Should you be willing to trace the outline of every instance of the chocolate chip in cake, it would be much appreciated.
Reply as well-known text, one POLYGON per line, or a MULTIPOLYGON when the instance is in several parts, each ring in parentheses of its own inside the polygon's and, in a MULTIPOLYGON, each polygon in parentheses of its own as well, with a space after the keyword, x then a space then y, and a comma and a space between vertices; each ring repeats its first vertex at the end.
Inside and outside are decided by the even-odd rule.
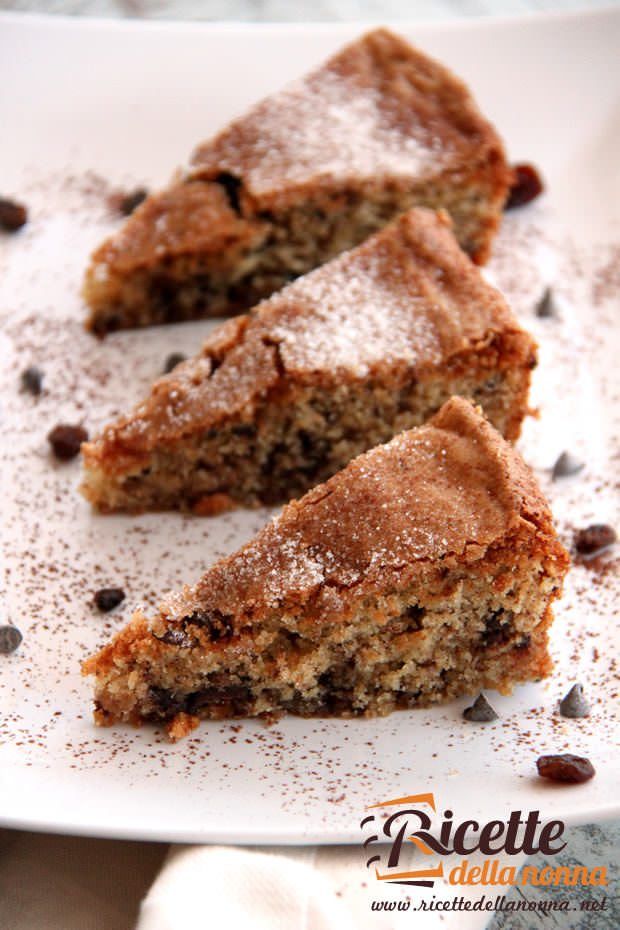
POLYGON ((216 641, 229 638, 233 635, 233 631, 232 617, 224 614, 218 610, 207 611, 201 610, 197 610, 190 615, 183 618, 185 624, 195 625, 206 630, 211 640, 216 641))
POLYGON ((25 225, 28 219, 27 210, 25 206, 15 201, 4 198, 0 198, 0 228, 8 232, 15 232, 25 225))
POLYGON ((561 715, 568 718, 580 718, 590 716, 590 707, 583 694, 583 686, 577 682, 568 692, 559 704, 559 710, 561 715))
POLYGON ((14 625, 0 625, 0 655, 9 655, 16 651, 23 639, 21 632, 14 625))
POLYGON ((182 695, 178 695, 174 692, 168 689, 158 687, 153 685, 149 689, 149 696, 154 706, 153 716, 157 718, 169 719, 179 712, 184 710, 186 703, 186 698, 182 695))
POLYGON ((35 366, 30 366, 23 371, 20 376, 20 380, 21 390, 34 396, 38 396, 42 393, 43 376, 43 372, 35 366))
POLYGON ((585 467, 585 464, 574 456, 569 452, 564 451, 559 456, 553 466, 552 471, 552 480, 556 480, 559 478, 568 477, 578 473, 585 467))
POLYGON ((413 604, 406 607, 402 613, 388 621, 385 627, 385 631, 391 635, 399 635, 406 632, 409 633, 420 631, 423 626, 423 620, 426 612, 424 607, 413 604))
POLYGON ((201 690, 188 695, 186 701, 187 711, 191 714, 196 714, 203 708, 212 705, 230 705, 233 713, 243 712, 252 700, 252 693, 250 688, 242 683, 228 683, 220 685, 207 687, 201 690))
POLYGON ((544 755, 538 758, 536 762, 539 776, 553 780, 566 783, 582 783, 592 778, 595 774, 595 770, 589 759, 569 754, 559 754, 557 755, 544 755))
POLYGON ((555 308, 552 291, 550 287, 546 287, 541 297, 536 304, 535 309, 535 315, 539 318, 543 319, 555 316, 555 308))
POLYGON ((521 163, 513 166, 514 176, 514 180, 509 193, 505 208, 507 210, 527 204, 531 202, 543 192, 544 186, 537 169, 532 165, 528 163, 521 163))
POLYGON ((154 633, 152 634, 161 642, 181 648, 192 648, 199 642, 196 638, 192 636, 183 628, 167 629, 161 637, 154 633))
POLYGON ((470 722, 490 722, 498 719, 498 715, 489 703, 483 693, 480 693, 472 706, 466 708, 463 712, 464 719, 470 722))
POLYGON ((234 175, 228 172, 220 172, 214 179, 216 183, 223 187, 232 210, 239 215, 241 215, 241 208, 239 194, 242 183, 240 179, 234 175))
POLYGON ((423 620, 426 613, 426 609, 417 604, 410 604, 404 611, 401 618, 403 625, 403 631, 412 632, 416 632, 422 629, 423 625, 423 620))
POLYGON ((125 598, 125 593, 123 589, 119 588, 103 588, 94 593, 94 605, 102 612, 109 612, 119 605, 125 598))
POLYGON ((179 352, 168 354, 164 364, 163 373, 166 374, 170 373, 175 367, 186 360, 187 356, 179 352))
POLYGON ((617 535, 614 529, 610 525, 604 524, 592 524, 586 528, 576 531, 574 538, 575 548, 578 554, 584 556, 593 556, 598 554, 612 545, 617 541, 617 535))
POLYGON ((55 457, 62 461, 68 461, 76 457, 80 451, 81 444, 88 440, 88 433, 81 425, 59 424, 51 430, 47 437, 55 457))
POLYGON ((254 438, 257 433, 257 429, 256 425, 247 423, 241 423, 231 427, 231 431, 233 435, 248 438, 254 438))
POLYGON ((485 627, 481 637, 485 647, 490 647, 506 643, 510 638, 513 632, 512 614, 502 608, 500 608, 488 615, 485 621, 485 627))
POLYGON ((135 210, 148 196, 148 190, 144 187, 140 187, 132 191, 115 193, 110 199, 110 206, 122 215, 126 217, 131 215, 135 210))

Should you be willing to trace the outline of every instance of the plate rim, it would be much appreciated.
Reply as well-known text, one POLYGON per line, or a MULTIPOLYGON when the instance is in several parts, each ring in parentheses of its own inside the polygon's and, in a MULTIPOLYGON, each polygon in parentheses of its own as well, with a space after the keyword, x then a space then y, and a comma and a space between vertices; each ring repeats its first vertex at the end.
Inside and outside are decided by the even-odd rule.
POLYGON ((290 31, 301 33, 309 29, 328 34, 335 32, 347 33, 359 29, 367 30, 384 26, 394 29, 415 29, 424 32, 473 30, 499 28, 508 28, 514 25, 539 24, 600 18, 610 16, 620 18, 620 3, 609 2, 595 7, 585 6, 581 9, 524 11, 520 13, 492 14, 471 17, 459 16, 448 19, 433 19, 425 20, 384 18, 358 19, 343 21, 322 21, 318 20, 296 21, 275 20, 271 21, 239 21, 138 18, 59 14, 8 10, 0 10, 0 26, 3 22, 16 25, 33 25, 54 28, 98 29, 107 28, 111 31, 151 31, 155 32, 176 31, 193 32, 197 29, 219 33, 280 32, 290 31))
MULTIPOLYGON (((0 11, 0 28, 5 24, 27 29, 33 27, 54 30, 106 30, 111 34, 117 31, 137 32, 146 31, 187 33, 198 29, 207 33, 233 35, 302 33, 308 30, 327 35, 345 35, 383 25, 399 30, 417 29, 422 35, 468 30, 485 32, 495 28, 504 29, 514 25, 527 25, 535 27, 542 24, 611 18, 620 22, 620 5, 610 3, 593 9, 539 11, 483 17, 460 17, 448 20, 357 20, 345 22, 222 22, 179 20, 151 20, 98 17, 85 17, 10 11, 0 11)), ((102 820, 89 824, 20 815, 7 817, 0 812, 0 827, 64 835, 157 842, 222 843, 261 845, 267 843, 278 845, 326 845, 355 844, 359 840, 346 831, 320 832, 298 828, 294 833, 272 832, 248 833, 203 829, 192 831, 138 827, 107 827, 102 820)), ((567 826, 620 818, 620 800, 610 799, 586 810, 571 808, 570 794, 566 796, 566 810, 554 811, 554 816, 562 816, 567 826)))

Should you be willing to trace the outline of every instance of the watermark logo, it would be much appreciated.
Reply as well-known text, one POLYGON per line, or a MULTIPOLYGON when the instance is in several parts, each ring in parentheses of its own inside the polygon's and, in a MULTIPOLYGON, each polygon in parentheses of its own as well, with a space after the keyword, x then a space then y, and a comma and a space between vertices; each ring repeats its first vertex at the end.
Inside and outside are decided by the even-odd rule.
MULTIPOLYGON (((431 792, 389 800, 372 805, 370 809, 397 807, 387 818, 379 832, 370 834, 364 842, 364 848, 368 849, 373 843, 391 841, 385 870, 380 871, 379 865, 375 865, 375 875, 378 881, 432 888, 436 878, 443 877, 443 864, 427 868, 398 871, 405 840, 412 843, 423 855, 432 855, 433 851, 425 841, 425 834, 431 825, 431 820, 427 813, 412 805, 426 805, 436 812, 434 796, 431 792), (415 832, 408 834, 411 819, 417 820, 418 828, 415 832)), ((365 829, 370 824, 376 825, 377 819, 375 814, 370 814, 361 821, 360 828, 365 829)), ((381 853, 376 853, 367 860, 367 867, 381 862, 381 853)))
POLYGON ((368 868, 373 867, 377 881, 432 889, 437 879, 442 879, 449 885, 544 885, 607 885, 607 871, 605 865, 590 869, 583 867, 526 866, 520 871, 514 866, 504 864, 496 857, 523 854, 530 856, 540 853, 547 858, 555 856, 567 846, 563 838, 565 826, 562 820, 542 820, 539 811, 511 811, 507 819, 482 822, 472 819, 458 820, 451 809, 444 809, 437 824, 438 814, 436 801, 432 791, 382 801, 369 807, 370 813, 361 820, 360 827, 366 836, 362 846, 369 855, 366 862, 368 868), (406 851, 416 850, 426 859, 415 868, 405 867, 406 851), (467 857, 480 853, 475 866, 467 857))

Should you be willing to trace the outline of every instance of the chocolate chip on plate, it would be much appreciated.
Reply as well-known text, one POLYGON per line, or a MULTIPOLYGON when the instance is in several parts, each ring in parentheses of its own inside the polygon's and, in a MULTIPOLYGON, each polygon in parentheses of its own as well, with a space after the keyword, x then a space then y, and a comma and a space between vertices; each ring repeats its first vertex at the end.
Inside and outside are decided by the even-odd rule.
POLYGON ((558 457, 552 468, 552 480, 556 480, 559 478, 568 477, 578 473, 585 467, 585 463, 578 459, 569 452, 564 451, 558 457))
POLYGON ((166 374, 170 373, 176 366, 186 360, 187 356, 179 352, 171 353, 166 359, 164 364, 163 373, 166 374))
POLYGON ((552 290, 550 287, 546 287, 541 297, 535 305, 535 315, 539 318, 549 318, 555 316, 555 310, 552 290))
POLYGON ((539 776, 555 781, 567 783, 582 783, 592 778, 595 774, 595 770, 589 759, 570 754, 542 755, 536 761, 539 776))
POLYGON ((121 215, 126 217, 131 215, 135 210, 148 196, 148 190, 142 186, 132 191, 115 193, 109 200, 113 209, 117 210, 121 215))
POLYGON ((8 232, 15 232, 26 224, 28 217, 26 207, 18 202, 4 198, 0 198, 0 228, 8 232))
POLYGON ((43 377, 43 372, 35 366, 30 366, 23 371, 20 376, 20 383, 22 391, 29 393, 35 396, 40 395, 42 391, 43 377))
POLYGON ((81 444, 88 440, 88 433, 81 425, 59 424, 51 430, 47 437, 55 457, 62 461, 68 461, 74 458, 79 454, 81 444))
POLYGON ((466 708, 463 712, 464 719, 470 722, 489 722, 498 719, 498 715, 489 703, 483 693, 480 693, 472 706, 466 708))
POLYGON ((520 163, 513 166, 514 176, 514 180, 509 192, 508 198, 505 207, 507 210, 524 205, 529 203, 541 194, 545 188, 536 167, 528 163, 520 163))
POLYGON ((575 683, 559 704, 559 710, 561 715, 568 718, 580 718, 589 716, 590 712, 590 707, 583 694, 583 688, 581 684, 575 683))
POLYGON ((109 612, 119 605, 125 598, 125 593, 123 589, 111 587, 113 588, 103 588, 95 592, 94 597, 95 606, 102 612, 109 612))
POLYGON ((21 632, 15 626, 9 625, 0 625, 0 654, 5 655, 9 655, 16 651, 23 639, 21 632))
POLYGON ((574 538, 575 548, 578 554, 585 556, 592 556, 597 554, 606 549, 615 543, 617 539, 617 535, 613 527, 606 524, 592 524, 586 528, 576 531, 574 538))

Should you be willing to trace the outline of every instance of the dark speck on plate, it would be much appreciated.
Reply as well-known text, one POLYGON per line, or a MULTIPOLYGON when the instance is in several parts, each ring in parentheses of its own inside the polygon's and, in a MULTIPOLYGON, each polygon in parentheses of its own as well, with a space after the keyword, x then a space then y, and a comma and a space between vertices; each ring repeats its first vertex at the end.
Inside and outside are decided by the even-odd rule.
POLYGON ((498 715, 488 701, 483 693, 480 693, 472 705, 463 711, 463 715, 464 719, 470 722, 489 722, 498 719, 498 715))
POLYGON ((132 191, 124 192, 117 192, 110 197, 110 207, 117 212, 126 217, 131 215, 135 210, 148 196, 148 190, 142 186, 132 191))
POLYGON ((123 589, 119 588, 103 588, 94 593, 94 602, 97 608, 103 612, 109 612, 119 605, 125 598, 125 593, 123 589))
POLYGON ((575 548, 578 554, 584 556, 593 556, 608 548, 615 543, 617 539, 617 535, 614 529, 610 525, 604 524, 593 524, 585 528, 577 531, 574 538, 575 548))
POLYGON ((590 712, 590 707, 583 694, 583 686, 578 683, 574 685, 560 702, 559 706, 560 714, 565 717, 570 718, 580 718, 589 716, 590 712))
POLYGON ((179 352, 171 353, 166 359, 164 364, 163 373, 166 374, 170 373, 175 367, 186 360, 187 356, 179 352))
POLYGON ((68 461, 76 457, 80 451, 81 444, 88 440, 88 433, 81 425, 59 424, 51 430, 47 437, 56 458, 62 461, 68 461))
POLYGON ((544 189, 544 185, 536 168, 532 165, 528 163, 521 163, 513 166, 514 176, 514 180, 508 196, 505 208, 507 210, 528 204, 540 195, 544 189))
POLYGON ((0 628, 0 655, 9 655, 16 651, 23 639, 21 632, 15 626, 9 625, 2 625, 0 628))
POLYGON ((20 385, 22 391, 37 396, 41 394, 43 381, 43 372, 35 366, 30 366, 23 371, 20 376, 20 385))
POLYGON ((28 219, 27 208, 23 205, 10 199, 4 198, 0 198, 0 228, 7 232, 15 232, 25 225, 28 219))
POLYGON ((552 291, 550 287, 547 287, 538 301, 535 307, 535 313, 537 317, 543 319, 553 317, 555 314, 555 310, 552 291))
POLYGON ((538 774, 542 777, 555 781, 566 783, 582 783, 592 778, 595 774, 595 769, 588 758, 569 754, 541 755, 536 762, 538 774))
POLYGON ((563 451, 559 456, 552 468, 552 479, 556 480, 559 478, 568 477, 578 473, 585 467, 585 463, 578 459, 569 452, 563 451))

